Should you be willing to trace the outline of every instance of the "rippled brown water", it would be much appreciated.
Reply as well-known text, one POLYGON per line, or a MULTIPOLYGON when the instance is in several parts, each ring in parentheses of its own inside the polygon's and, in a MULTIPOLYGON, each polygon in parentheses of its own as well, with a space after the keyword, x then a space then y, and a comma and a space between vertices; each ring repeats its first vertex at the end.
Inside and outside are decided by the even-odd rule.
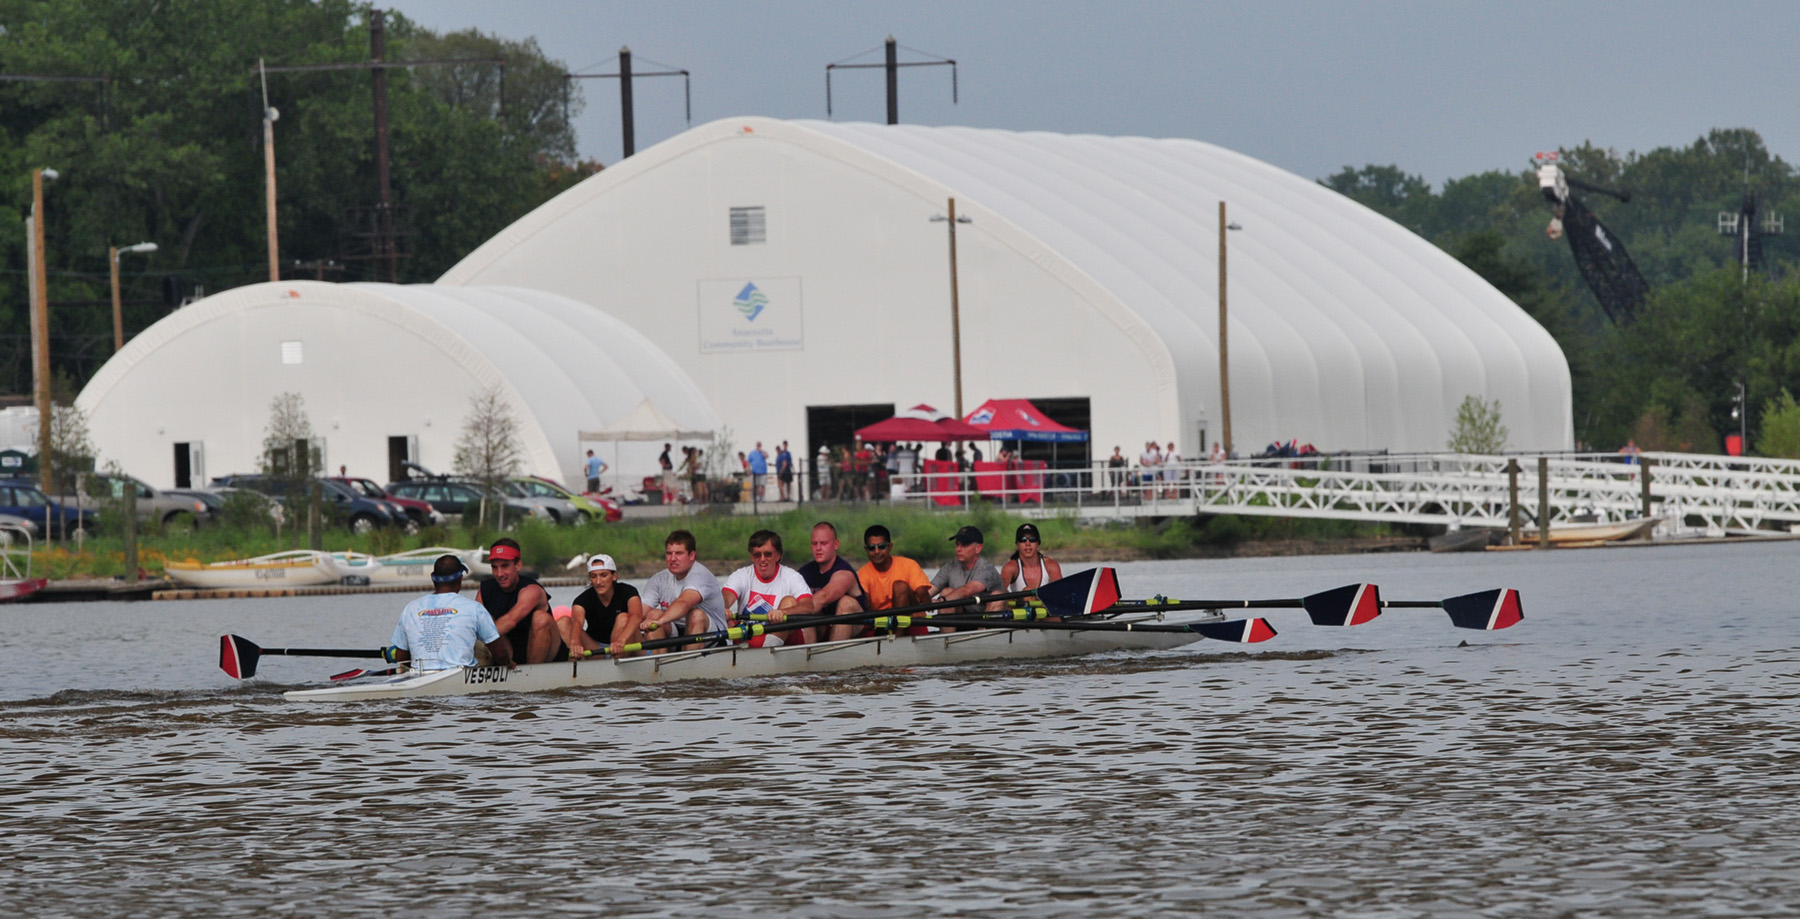
POLYGON ((1285 596, 1368 578, 1392 597, 1433 598, 1506 583, 1523 588, 1528 620, 1506 633, 1457 632, 1440 612, 1398 613, 1349 631, 1311 628, 1297 612, 1271 615, 1282 635, 1252 651, 1215 643, 1159 654, 786 679, 327 707, 284 703, 279 690, 350 664, 267 658, 262 680, 238 687, 215 669, 217 633, 236 630, 265 644, 376 645, 401 604, 392 597, 7 608, 10 642, 0 656, 0 891, 30 916, 361 916, 389 908, 427 915, 1153 916, 1198 913, 1256 916, 1763 916, 1800 914, 1800 761, 1795 576, 1800 546, 1768 545, 1446 557, 1334 558, 1127 564, 1120 577, 1132 595, 1285 596))

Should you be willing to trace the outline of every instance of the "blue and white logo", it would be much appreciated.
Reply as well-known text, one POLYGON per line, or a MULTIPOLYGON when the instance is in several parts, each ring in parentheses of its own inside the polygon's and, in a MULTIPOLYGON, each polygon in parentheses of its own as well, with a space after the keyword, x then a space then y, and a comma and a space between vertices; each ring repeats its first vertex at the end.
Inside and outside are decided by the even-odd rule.
POLYGON ((749 321, 754 321, 769 304, 769 298, 753 283, 747 283, 733 301, 735 307, 749 321))

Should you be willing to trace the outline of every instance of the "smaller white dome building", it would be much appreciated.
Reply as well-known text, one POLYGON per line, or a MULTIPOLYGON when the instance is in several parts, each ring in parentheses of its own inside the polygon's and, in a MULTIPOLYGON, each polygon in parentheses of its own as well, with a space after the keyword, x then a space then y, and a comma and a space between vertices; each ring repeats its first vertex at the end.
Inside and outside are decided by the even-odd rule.
POLYGON ((596 449, 615 469, 648 470, 661 444, 625 446, 645 456, 607 457, 611 444, 581 444, 577 432, 606 428, 646 400, 685 430, 716 430, 719 423, 706 399, 675 363, 642 335, 597 309, 553 293, 509 287, 318 283, 290 281, 247 286, 218 294, 173 313, 134 338, 97 373, 77 399, 100 455, 155 486, 202 485, 210 476, 256 471, 273 399, 285 392, 301 393, 314 432, 323 443, 325 469, 386 481, 396 478, 401 461, 414 460, 437 472, 450 472, 473 396, 497 385, 519 426, 523 473, 580 485, 585 449, 596 449))

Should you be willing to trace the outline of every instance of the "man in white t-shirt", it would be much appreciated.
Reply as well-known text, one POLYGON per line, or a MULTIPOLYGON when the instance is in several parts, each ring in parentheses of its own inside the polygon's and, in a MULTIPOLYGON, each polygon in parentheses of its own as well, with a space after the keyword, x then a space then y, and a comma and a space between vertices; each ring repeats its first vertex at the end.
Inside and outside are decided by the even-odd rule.
POLYGON ((500 636, 491 615, 481 603, 460 594, 462 577, 468 571, 458 556, 445 554, 435 562, 432 575, 434 593, 414 600, 405 607, 390 642, 392 646, 384 656, 392 662, 413 661, 418 669, 433 670, 477 666, 476 643, 485 643, 492 654, 494 664, 513 666, 507 643, 497 641, 500 636))
POLYGON ((676 633, 693 636, 726 630, 728 623, 719 583, 708 569, 697 562, 697 543, 692 533, 685 530, 671 531, 665 542, 665 569, 650 578, 640 595, 645 614, 639 628, 645 640, 670 637, 676 633))
MULTIPOLYGON (((742 619, 757 614, 767 615, 769 624, 784 622, 790 616, 808 615, 813 612, 812 589, 796 570, 782 564, 782 543, 779 535, 770 530, 758 530, 748 539, 751 564, 733 572, 724 583, 722 591, 726 608, 742 619)), ((772 632, 751 641, 751 647, 777 647, 790 643, 809 643, 815 641, 811 627, 776 633, 772 632)))

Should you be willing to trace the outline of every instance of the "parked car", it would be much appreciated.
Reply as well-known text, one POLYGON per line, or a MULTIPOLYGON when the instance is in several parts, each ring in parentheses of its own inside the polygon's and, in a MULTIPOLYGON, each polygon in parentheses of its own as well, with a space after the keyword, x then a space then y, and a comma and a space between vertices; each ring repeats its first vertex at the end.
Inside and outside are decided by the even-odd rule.
POLYGON ((245 488, 219 487, 210 489, 170 489, 165 492, 194 498, 208 504, 215 521, 224 522, 228 505, 238 494, 252 499, 277 525, 285 523, 285 513, 280 501, 260 492, 245 488))
POLYGON ((602 497, 598 498, 576 493, 551 480, 534 476, 514 480, 531 496, 560 497, 572 504, 582 517, 577 523, 596 521, 615 522, 623 518, 618 504, 602 497))
MULTIPOLYGON (((386 487, 387 493, 401 497, 424 501, 439 513, 460 518, 466 515, 479 513, 482 497, 480 486, 471 483, 441 479, 414 479, 401 482, 389 483, 386 487)), ((519 501, 507 500, 506 505, 506 516, 510 521, 532 516, 549 519, 543 510, 519 501)))
MULTIPOLYGON (((343 517, 352 531, 360 533, 387 526, 405 526, 409 518, 401 507, 385 500, 366 498, 342 483, 328 479, 315 479, 321 490, 321 501, 334 507, 343 517)), ((248 488, 276 498, 287 498, 288 480, 258 474, 239 474, 216 477, 212 480, 212 485, 248 488)))
POLYGON ((98 512, 103 502, 122 499, 128 486, 136 491, 136 515, 140 523, 155 523, 163 527, 192 527, 208 521, 212 513, 211 507, 201 500, 158 490, 130 476, 117 476, 105 473, 88 473, 79 477, 74 503, 77 507, 98 512))
POLYGON ((10 535, 4 531, 8 528, 16 528, 24 530, 33 540, 41 538, 42 525, 41 520, 37 521, 11 514, 0 513, 0 546, 9 545, 8 539, 10 535))
POLYGON ((76 529, 93 527, 98 518, 94 512, 50 500, 31 480, 16 478, 0 479, 0 514, 7 514, 33 520, 42 528, 48 523, 46 536, 57 537, 76 529))
POLYGON ((502 484, 507 498, 542 508, 551 521, 558 524, 583 525, 589 521, 593 513, 577 503, 576 496, 564 489, 533 477, 509 479, 502 484))
POLYGON ((392 494, 370 479, 354 477, 331 477, 332 481, 342 483, 364 497, 379 500, 385 500, 402 508, 409 519, 405 530, 410 534, 427 525, 443 525, 446 520, 445 516, 425 501, 392 494))

